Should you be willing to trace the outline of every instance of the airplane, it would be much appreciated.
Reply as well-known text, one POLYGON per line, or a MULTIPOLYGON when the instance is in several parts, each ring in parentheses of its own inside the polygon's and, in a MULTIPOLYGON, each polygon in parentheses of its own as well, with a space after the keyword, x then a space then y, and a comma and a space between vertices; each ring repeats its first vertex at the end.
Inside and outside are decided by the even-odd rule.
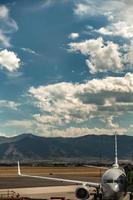
MULTIPOLYGON (((37 178, 42 179, 55 181, 66 182, 77 184, 79 185, 76 189, 75 191, 75 195, 77 199, 81 200, 85 200, 89 199, 90 195, 91 195, 90 191, 90 187, 92 187, 96 189, 96 192, 92 195, 94 195, 94 200, 103 200, 103 199, 107 200, 111 199, 112 200, 116 200, 123 199, 126 194, 127 186, 127 177, 125 172, 123 168, 120 167, 118 163, 117 148, 117 135, 115 132, 115 161, 113 165, 110 169, 107 169, 104 173, 101 178, 101 182, 99 183, 81 181, 77 180, 73 180, 58 178, 52 177, 36 176, 32 175, 24 174, 21 173, 19 161, 18 162, 18 175, 20 176, 33 178, 37 178)), ((133 198, 132 194, 131 196, 130 194, 130 200, 132 200, 133 198)))

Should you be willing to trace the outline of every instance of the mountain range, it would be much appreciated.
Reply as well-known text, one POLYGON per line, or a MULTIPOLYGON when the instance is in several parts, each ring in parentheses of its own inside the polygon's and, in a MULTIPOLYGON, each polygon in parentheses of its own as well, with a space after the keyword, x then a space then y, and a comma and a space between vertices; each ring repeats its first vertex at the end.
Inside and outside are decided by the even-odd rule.
MULTIPOLYGON (((5 137, 0 137, 0 161, 15 161, 19 160, 24 161, 28 160, 31 161, 35 160, 68 159, 68 158, 73 159, 98 159, 101 157, 105 159, 114 159, 114 136, 110 136, 104 135, 100 136, 96 135, 89 135, 80 137, 72 138, 65 138, 61 137, 51 138, 36 136, 32 134, 21 134, 21 135, 9 138, 5 137)), ((118 138, 118 154, 120 159, 131 159, 133 154, 133 136, 119 135, 118 138)))

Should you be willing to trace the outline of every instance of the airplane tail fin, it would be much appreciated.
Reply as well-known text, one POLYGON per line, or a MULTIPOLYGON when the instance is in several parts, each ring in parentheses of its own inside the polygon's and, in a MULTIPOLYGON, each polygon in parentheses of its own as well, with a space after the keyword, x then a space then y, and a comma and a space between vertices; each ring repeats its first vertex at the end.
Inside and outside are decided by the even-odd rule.
POLYGON ((115 131, 115 162, 113 166, 113 167, 118 168, 119 167, 118 160, 118 151, 117 138, 117 133, 115 131))
POLYGON ((21 175, 20 164, 18 160, 18 175, 21 175))

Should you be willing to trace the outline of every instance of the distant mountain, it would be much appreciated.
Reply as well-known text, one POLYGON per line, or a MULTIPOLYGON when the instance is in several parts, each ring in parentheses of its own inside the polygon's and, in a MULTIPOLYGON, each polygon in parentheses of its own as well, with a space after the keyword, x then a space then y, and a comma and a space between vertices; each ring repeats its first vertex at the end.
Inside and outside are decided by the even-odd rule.
MULTIPOLYGON (((0 137, 0 160, 2 161, 29 160, 40 160, 68 158, 74 158, 85 159, 94 158, 99 159, 102 155, 102 158, 108 159, 112 159, 113 161, 114 155, 114 136, 109 136, 105 135, 99 136, 95 135, 91 135, 74 138, 63 138, 59 137, 55 138, 51 138, 41 137, 30 134, 23 134, 18 136, 9 138, 4 137, 0 137)), ((122 159, 131 159, 131 158, 133 154, 133 137, 129 136, 118 136, 118 150, 119 158, 122 159)))

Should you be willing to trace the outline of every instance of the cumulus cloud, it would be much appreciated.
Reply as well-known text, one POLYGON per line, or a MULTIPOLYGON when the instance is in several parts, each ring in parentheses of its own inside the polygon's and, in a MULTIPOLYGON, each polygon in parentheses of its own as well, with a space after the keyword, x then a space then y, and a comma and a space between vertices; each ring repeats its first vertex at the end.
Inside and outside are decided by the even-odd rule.
POLYGON ((79 52, 84 55, 88 57, 88 59, 86 59, 86 63, 89 68, 91 73, 101 72, 112 71, 116 71, 114 72, 120 71, 123 69, 123 65, 121 61, 121 54, 119 51, 119 46, 116 44, 110 41, 104 42, 102 38, 97 38, 99 39, 92 39, 77 43, 70 43, 69 46, 70 47, 69 51, 74 52, 79 52))
POLYGON ((69 36, 70 39, 74 40, 78 38, 79 37, 79 33, 71 33, 69 36))
MULTIPOLYGON (((84 54, 82 44, 84 47, 88 40, 78 43, 79 44, 74 43, 70 44, 71 49, 76 52, 78 51, 85 55, 89 57, 86 59, 86 63, 89 68, 91 73, 111 71, 116 72, 120 72, 120 71, 132 69, 133 65, 132 58, 132 48, 131 48, 133 41, 133 24, 132 26, 133 17, 132 13, 133 9, 133 4, 131 0, 125 1, 126 0, 118 1, 119 0, 97 1, 84 0, 81 2, 75 2, 75 6, 73 11, 75 15, 83 19, 86 17, 94 17, 104 16, 107 20, 105 24, 101 23, 98 27, 91 27, 91 30, 85 30, 85 33, 89 32, 88 33, 95 37, 102 37, 108 41, 103 43, 103 50, 101 44, 100 48, 92 50, 89 45, 90 53, 89 50, 84 54), (126 44, 128 47, 128 52, 125 52, 124 46, 122 43, 126 44)), ((98 38, 94 40, 99 40, 98 38)))
POLYGON ((124 37, 129 39, 133 37, 133 24, 132 26, 133 17, 132 15, 133 5, 131 1, 123 1, 125 0, 120 1, 116 0, 102 1, 99 3, 99 1, 93 0, 95 1, 85 0, 81 3, 79 2, 75 4, 74 13, 75 14, 80 17, 84 17, 104 15, 106 17, 107 17, 109 23, 108 24, 106 27, 101 27, 100 29, 96 30, 101 34, 105 35, 118 36, 124 37))
MULTIPOLYGON (((95 93, 94 94, 102 92, 113 92, 124 93, 129 94, 127 93, 132 94, 133 92, 133 75, 132 73, 128 73, 123 77, 109 77, 102 79, 94 79, 90 81, 89 81, 85 84, 83 90, 84 88, 83 92, 86 92, 88 89, 89 93, 95 93)), ((123 101, 123 98, 122 99, 123 101)))
POLYGON ((38 88, 31 87, 29 90, 29 94, 35 98, 37 100, 36 105, 42 110, 50 114, 47 116, 34 116, 38 121, 42 121, 47 124, 49 120, 50 123, 54 122, 58 122, 58 124, 68 123, 73 120, 77 122, 79 122, 85 120, 85 118, 89 118, 90 113, 92 110, 96 110, 96 106, 92 104, 90 105, 84 104, 76 97, 76 93, 78 86, 71 83, 59 83, 57 84, 45 86, 41 86, 38 88))
POLYGON ((133 75, 132 73, 128 73, 123 77, 108 77, 100 80, 94 79, 85 84, 83 88, 80 91, 79 98, 85 103, 92 103, 98 105, 98 109, 100 112, 100 110, 105 112, 108 111, 113 112, 120 111, 131 110, 132 106, 133 96, 133 75))
POLYGON ((17 70, 20 66, 20 60, 14 52, 10 51, 9 52, 6 48, 5 50, 0 51, 0 68, 8 70, 9 72, 13 72, 17 70))
MULTIPOLYGON (((59 134, 66 132, 66 127, 70 128, 72 124, 75 124, 75 128, 78 128, 78 124, 82 128, 86 123, 93 119, 99 118, 99 120, 104 119, 103 128, 105 125, 106 133, 108 133, 108 127, 111 134, 112 129, 121 130, 118 123, 114 122, 114 116, 117 117, 121 113, 125 111, 133 111, 133 73, 128 73, 123 77, 107 77, 103 79, 93 79, 81 84, 77 84, 69 83, 65 82, 46 86, 41 86, 37 88, 31 87, 29 90, 29 95, 33 98, 35 106, 40 109, 40 113, 33 115, 33 120, 35 121, 37 128, 36 130, 44 131, 49 133, 54 130, 53 135, 59 134), (65 129, 64 132, 61 131, 65 129)), ((102 129, 97 130, 97 134, 105 133, 102 129)), ((68 134, 72 133, 71 130, 68 134)), ((88 130, 87 134, 90 132, 88 130)), ((75 132, 75 134, 79 134, 75 132)))
MULTIPOLYGON (((87 0, 83 0, 82 3, 78 2, 75 4, 74 13, 75 14, 80 17, 84 17, 95 16, 93 17, 101 16, 101 15, 106 17, 108 21, 108 22, 106 25, 96 29, 94 27, 92 31, 91 29, 91 34, 95 34, 93 35, 99 34, 105 36, 109 36, 110 40, 112 40, 115 36, 120 37, 129 41, 126 43, 129 44, 133 39, 133 24, 132 26, 133 17, 132 13, 133 9, 133 5, 132 1, 128 0, 128 1, 123 0, 121 1, 116 0, 102 1, 99 3, 100 2, 95 0, 93 1, 87 0)), ((92 63, 88 59, 87 64, 88 64, 93 67, 92 63)), ((125 63, 126 65, 129 63, 125 63)))

